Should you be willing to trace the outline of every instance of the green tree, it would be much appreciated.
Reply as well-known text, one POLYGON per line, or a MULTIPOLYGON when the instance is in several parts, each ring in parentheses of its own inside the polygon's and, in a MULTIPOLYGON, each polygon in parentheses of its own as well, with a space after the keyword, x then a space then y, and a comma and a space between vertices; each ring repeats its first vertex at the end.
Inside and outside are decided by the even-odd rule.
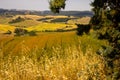
POLYGON ((18 17, 15 19, 14 19, 8 23, 16 23, 24 21, 25 19, 19 16, 20 17, 18 17))
POLYGON ((66 3, 65 5, 66 0, 49 0, 50 7, 51 11, 55 13, 59 13, 60 10, 65 8, 66 3))
POLYGON ((102 55, 103 55, 104 58, 107 64, 106 64, 108 67, 109 68, 107 73, 105 73, 113 79, 113 80, 117 80, 120 79, 120 62, 119 64, 120 58, 120 0, 94 0, 91 4, 92 7, 93 5, 93 11, 95 14, 92 18, 90 23, 97 32, 99 34, 99 38, 101 39, 105 39, 108 40, 110 46, 109 47, 103 46, 102 47, 102 51, 97 52, 102 55))
POLYGON ((29 32, 27 30, 20 28, 15 28, 14 33, 17 35, 15 36, 19 36, 27 34, 29 32))

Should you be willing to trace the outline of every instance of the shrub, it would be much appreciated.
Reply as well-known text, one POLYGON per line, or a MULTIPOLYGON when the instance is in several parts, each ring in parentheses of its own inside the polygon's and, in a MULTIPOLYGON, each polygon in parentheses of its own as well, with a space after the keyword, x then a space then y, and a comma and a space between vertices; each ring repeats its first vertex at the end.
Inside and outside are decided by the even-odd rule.
POLYGON ((77 24, 78 28, 77 29, 77 34, 80 35, 81 35, 85 32, 87 34, 88 34, 91 28, 91 27, 92 26, 88 25, 77 24))
POLYGON ((16 37, 17 36, 23 35, 28 33, 28 31, 24 29, 20 28, 15 28, 14 33, 16 33, 16 37))
POLYGON ((51 22, 68 22, 66 21, 70 20, 70 18, 59 18, 51 20, 51 22))
POLYGON ((15 23, 24 21, 26 19, 19 17, 21 16, 17 17, 18 18, 14 19, 8 23, 15 23))
POLYGON ((35 31, 30 31, 29 34, 31 36, 36 36, 37 35, 35 31))

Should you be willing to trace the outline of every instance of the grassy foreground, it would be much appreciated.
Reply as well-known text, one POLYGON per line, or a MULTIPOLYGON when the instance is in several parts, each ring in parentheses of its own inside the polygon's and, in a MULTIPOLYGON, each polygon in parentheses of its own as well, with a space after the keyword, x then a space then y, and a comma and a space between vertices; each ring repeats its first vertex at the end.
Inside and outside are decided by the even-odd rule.
POLYGON ((44 48, 40 53, 37 49, 37 48, 32 52, 31 52, 28 54, 24 53, 24 51, 18 56, 11 56, 11 55, 5 58, 0 58, 0 79, 3 80, 105 80, 104 64, 104 60, 99 56, 95 54, 91 47, 88 47, 86 53, 84 54, 81 49, 81 46, 67 47, 69 48, 64 49, 63 50, 61 46, 53 48, 53 49, 51 53, 52 54, 48 54, 44 48))
POLYGON ((100 46, 101 45, 106 43, 101 41, 100 41, 89 36, 85 35, 81 37, 76 36, 75 33, 76 32, 65 32, 63 33, 41 33, 37 36, 29 37, 31 36, 19 37, 9 37, 1 39, 1 42, 6 42, 4 41, 8 40, 6 44, 2 45, 5 47, 1 48, 0 49, 0 80, 106 80, 105 71, 104 69, 105 67, 104 59, 100 56, 98 56, 95 52, 100 46), (18 52, 13 52, 16 50, 18 52), (33 44, 31 43, 34 42, 33 44))

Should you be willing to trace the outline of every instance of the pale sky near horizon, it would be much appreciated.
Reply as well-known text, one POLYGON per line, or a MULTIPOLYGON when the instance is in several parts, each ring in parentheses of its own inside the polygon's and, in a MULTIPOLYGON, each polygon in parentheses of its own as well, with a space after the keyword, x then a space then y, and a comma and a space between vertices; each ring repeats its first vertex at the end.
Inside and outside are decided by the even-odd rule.
MULTIPOLYGON (((41 11, 45 10, 49 10, 49 7, 48 0, 23 0, 25 1, 21 0, 0 0, 0 8, 9 9, 15 9, 30 10, 40 10, 41 11)), ((67 0, 66 5, 65 11, 66 10, 70 10, 74 11, 75 10, 80 11, 91 10, 91 8, 90 4, 92 0, 67 0)))

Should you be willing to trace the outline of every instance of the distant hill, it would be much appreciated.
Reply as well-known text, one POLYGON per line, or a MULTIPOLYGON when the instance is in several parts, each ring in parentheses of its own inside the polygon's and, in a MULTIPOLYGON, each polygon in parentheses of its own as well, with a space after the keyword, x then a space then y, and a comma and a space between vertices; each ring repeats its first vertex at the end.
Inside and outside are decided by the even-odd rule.
POLYGON ((87 16, 92 17, 93 16, 93 12, 89 11, 62 11, 58 14, 55 14, 50 11, 42 11, 28 10, 23 10, 9 9, 0 9, 0 15, 7 15, 5 16, 14 15, 23 15, 27 14, 36 15, 43 15, 41 16, 46 15, 60 15, 71 16, 82 17, 87 16))
POLYGON ((92 17, 93 16, 93 12, 89 11, 62 11, 58 14, 55 14, 50 11, 43 11, 42 14, 49 15, 59 15, 72 16, 82 17, 87 16, 92 17))

